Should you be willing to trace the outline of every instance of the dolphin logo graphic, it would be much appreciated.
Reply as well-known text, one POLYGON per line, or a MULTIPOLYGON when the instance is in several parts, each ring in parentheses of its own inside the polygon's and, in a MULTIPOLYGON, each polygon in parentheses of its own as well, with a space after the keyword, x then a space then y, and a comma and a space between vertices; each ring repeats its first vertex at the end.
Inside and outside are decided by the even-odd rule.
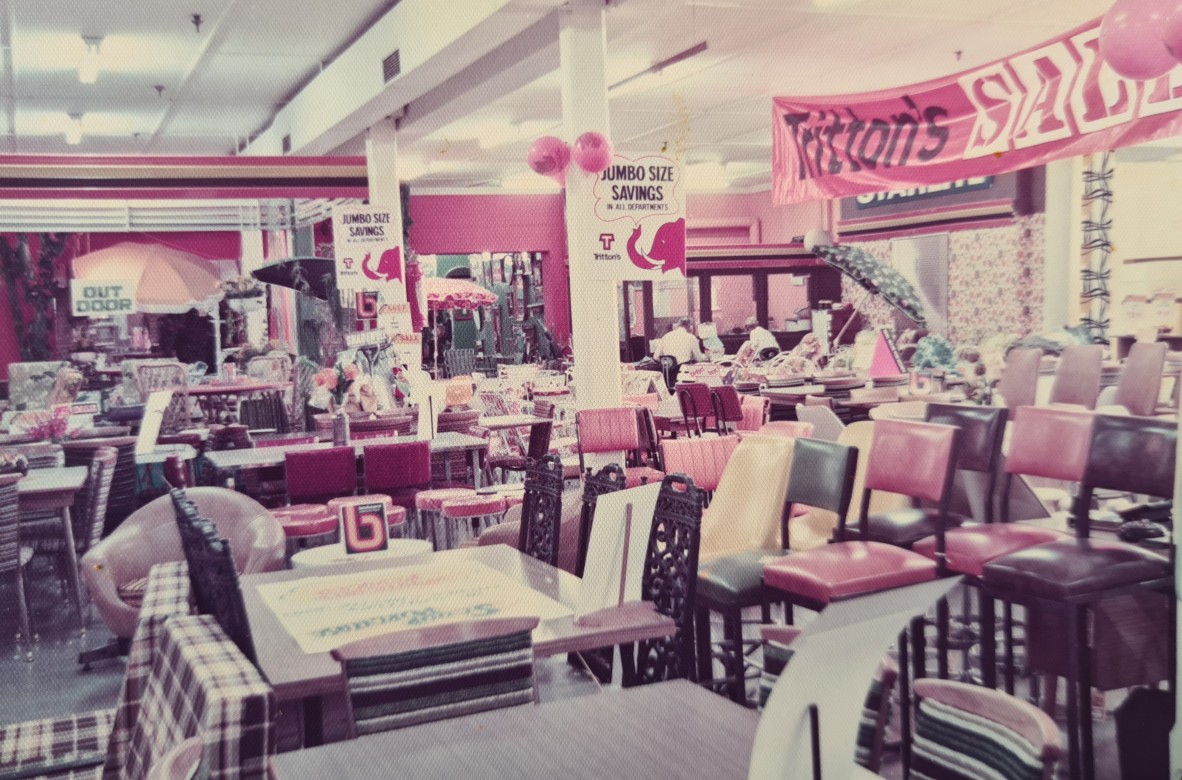
POLYGON ((639 250, 637 245, 641 236, 641 229, 638 225, 633 231, 626 245, 629 258, 636 267, 645 270, 653 270, 660 267, 662 274, 673 271, 685 272, 685 219, 681 218, 675 221, 662 224, 657 230, 647 255, 639 250))

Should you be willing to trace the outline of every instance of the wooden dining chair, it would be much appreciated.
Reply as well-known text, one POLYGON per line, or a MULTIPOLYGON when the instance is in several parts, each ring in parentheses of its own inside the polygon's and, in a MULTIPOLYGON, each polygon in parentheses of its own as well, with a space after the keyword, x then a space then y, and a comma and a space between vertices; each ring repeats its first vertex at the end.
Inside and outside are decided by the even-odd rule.
POLYGON ((1094 409, 1099 394, 1102 372, 1103 346, 1096 344, 1073 344, 1064 348, 1059 360, 1048 403, 1076 405, 1089 409, 1094 409))
POLYGON ((1116 389, 1114 404, 1123 407, 1130 414, 1140 416, 1152 416, 1156 411, 1168 345, 1164 342, 1137 342, 1132 345, 1123 367, 1116 389))
POLYGON ((548 455, 526 469, 525 492, 522 507, 518 550, 551 566, 558 566, 562 512, 563 468, 559 457, 548 455))
POLYGON ((1022 406, 1035 405, 1042 354, 1042 350, 1037 348, 1014 348, 1007 353, 1003 370, 997 389, 997 394, 1001 396, 1007 407, 1012 409, 1022 406))
POLYGON ((348 738, 508 707, 530 704, 537 700, 533 658, 532 632, 540 621, 536 616, 486 619, 394 632, 350 643, 331 651, 333 658, 340 662, 348 696, 348 738))

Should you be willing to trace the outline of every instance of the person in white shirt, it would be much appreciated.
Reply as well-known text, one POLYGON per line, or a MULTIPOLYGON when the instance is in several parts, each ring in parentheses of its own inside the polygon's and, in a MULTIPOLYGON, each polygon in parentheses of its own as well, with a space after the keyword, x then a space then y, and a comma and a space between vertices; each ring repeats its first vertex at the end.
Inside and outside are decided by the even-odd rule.
POLYGON ((748 340, 741 346, 737 354, 737 359, 740 364, 746 365, 759 356, 761 351, 768 348, 780 349, 778 342, 770 331, 760 326, 756 317, 750 317, 745 321, 745 326, 749 334, 748 340))
POLYGON ((671 331, 657 341, 653 356, 658 359, 663 356, 673 357, 679 365, 692 361, 703 361, 707 359, 703 353, 698 338, 691 332, 692 324, 688 317, 684 317, 679 320, 671 331))

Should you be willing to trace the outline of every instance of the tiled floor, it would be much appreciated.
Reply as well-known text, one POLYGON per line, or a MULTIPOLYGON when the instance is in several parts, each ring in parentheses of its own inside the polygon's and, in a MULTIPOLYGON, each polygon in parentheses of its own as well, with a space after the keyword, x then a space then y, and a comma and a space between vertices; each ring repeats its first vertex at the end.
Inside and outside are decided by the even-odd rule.
MULTIPOLYGON (((72 607, 64 597, 47 561, 34 561, 30 571, 32 616, 39 638, 34 649, 34 662, 25 661, 14 640, 17 615, 10 583, 0 583, 0 625, 6 628, 0 639, 0 724, 110 707, 115 704, 124 669, 122 659, 99 663, 84 672, 75 659, 80 649, 104 644, 112 637, 94 612, 86 636, 80 638, 72 607)), ((537 673, 543 702, 595 694, 600 688, 588 674, 569 665, 563 656, 539 663, 537 673)), ((1114 780, 1119 778, 1112 711, 1122 698, 1118 691, 1107 696, 1107 715, 1096 727, 1096 780, 1114 780)), ((886 778, 902 777, 897 752, 887 751, 881 775, 886 778)), ((747 689, 754 702, 757 681, 751 680, 747 689)), ((758 636, 756 625, 748 625, 750 636, 758 636)), ((721 625, 715 625, 715 636, 721 635, 721 625)), ((1029 687, 1023 685, 1019 692, 1024 696, 1029 687)), ((618 663, 614 685, 618 685, 618 663)))

